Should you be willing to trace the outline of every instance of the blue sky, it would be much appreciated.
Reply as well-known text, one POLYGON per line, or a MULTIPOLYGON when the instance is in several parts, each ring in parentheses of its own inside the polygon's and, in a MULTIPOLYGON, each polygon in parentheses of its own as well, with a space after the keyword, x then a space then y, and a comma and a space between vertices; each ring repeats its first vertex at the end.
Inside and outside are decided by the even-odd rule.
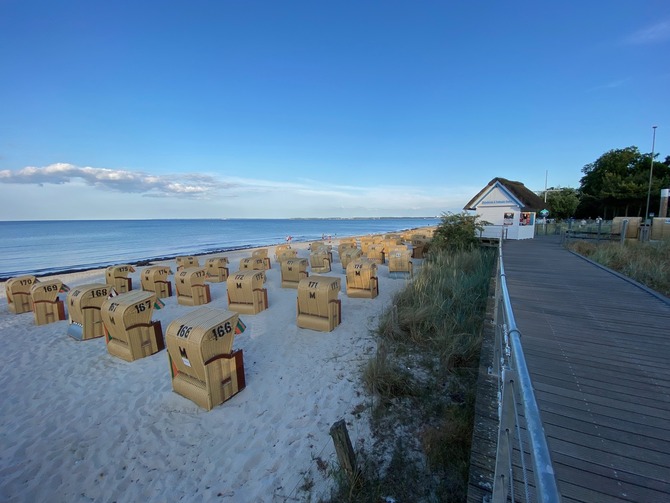
POLYGON ((668 156, 670 104, 670 1, 654 1, 345 1, 190 1, 0 0, 0 220, 94 218, 431 216, 459 209, 495 176, 519 180, 532 190, 543 190, 547 174, 549 186, 578 187, 582 167, 610 149, 637 145, 642 152, 651 152, 652 125, 658 125, 655 151, 668 156))

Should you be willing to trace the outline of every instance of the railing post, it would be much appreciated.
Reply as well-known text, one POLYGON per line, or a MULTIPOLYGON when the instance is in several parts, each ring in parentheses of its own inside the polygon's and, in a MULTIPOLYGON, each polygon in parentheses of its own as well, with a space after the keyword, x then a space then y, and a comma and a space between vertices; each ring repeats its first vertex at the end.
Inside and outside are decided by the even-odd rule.
POLYGON ((623 219, 625 220, 622 220, 621 229, 620 243, 623 245, 625 242, 625 238, 626 238, 629 221, 627 219, 623 219))
MULTIPOLYGON (((498 452, 503 454, 496 457, 496 461, 492 499, 493 502, 507 502, 509 491, 513 491, 513 476, 511 454, 513 450, 512 440, 514 433, 515 420, 513 402, 516 398, 514 395, 514 383, 517 377, 515 372, 506 367, 503 371, 503 381, 502 399, 503 407, 499 415, 500 425, 498 435, 498 452)), ((513 493, 512 494, 512 501, 515 501, 513 493)))

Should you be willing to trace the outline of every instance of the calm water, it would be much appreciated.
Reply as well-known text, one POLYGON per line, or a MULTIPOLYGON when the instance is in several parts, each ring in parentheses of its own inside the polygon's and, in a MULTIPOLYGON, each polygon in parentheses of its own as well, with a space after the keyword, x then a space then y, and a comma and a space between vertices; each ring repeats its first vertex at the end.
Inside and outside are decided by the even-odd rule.
POLYGON ((0 280, 23 274, 45 275, 71 270, 95 268, 109 265, 185 255, 190 255, 285 243, 288 235, 292 236, 294 241, 310 241, 320 239, 325 234, 335 238, 347 236, 386 233, 439 224, 438 218, 400 218, 396 219, 308 219, 294 220, 272 219, 185 220, 53 221, 0 222, 0 280))

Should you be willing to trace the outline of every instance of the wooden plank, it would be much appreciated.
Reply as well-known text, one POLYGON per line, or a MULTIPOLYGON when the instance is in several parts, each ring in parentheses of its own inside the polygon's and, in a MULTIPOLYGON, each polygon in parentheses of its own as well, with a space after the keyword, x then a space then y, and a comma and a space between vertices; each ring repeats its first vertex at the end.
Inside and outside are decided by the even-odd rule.
MULTIPOLYGON (((560 426, 565 429, 598 437, 606 440, 618 442, 640 449, 644 449, 663 453, 670 452, 670 441, 657 438, 653 436, 641 435, 637 432, 631 435, 625 428, 614 428, 595 421, 595 418, 588 416, 581 416, 577 418, 570 414, 551 412, 544 410, 542 416, 544 425, 560 426)), ((670 463, 670 457, 667 459, 663 460, 666 464, 670 463)), ((623 427, 630 426, 626 423, 621 423, 623 427)), ((575 440, 577 436, 570 436, 571 440, 575 440)))
MULTIPOLYGON (((621 485, 622 487, 633 486, 640 487, 655 492, 670 494, 670 485, 665 481, 661 481, 646 477, 642 479, 637 475, 621 470, 614 471, 612 467, 599 463, 587 462, 578 458, 572 457, 559 453, 554 453, 552 461, 558 465, 562 465, 561 471, 563 471, 571 482, 578 485, 593 486, 591 476, 595 475, 599 477, 607 477, 616 481, 612 484, 606 484, 606 481, 600 480, 599 482, 610 487, 617 487, 621 485), (579 473, 575 473, 570 470, 576 470, 579 473)), ((646 497, 634 499, 634 501, 663 501, 663 498, 650 499, 646 497)), ((609 488, 603 488, 605 492, 609 488)), ((634 488, 629 491, 637 491, 634 488)))
POLYGON ((587 396, 594 395, 614 401, 630 402, 634 404, 649 407, 661 411, 665 411, 665 417, 670 416, 670 401, 666 400, 659 400, 653 397, 654 393, 658 396, 660 390, 651 388, 646 391, 624 387, 587 379, 564 379, 555 377, 549 373, 544 373, 537 380, 545 385, 550 385, 560 387, 567 389, 574 390, 587 396))
POLYGON ((655 426, 636 422, 634 424, 617 414, 613 415, 601 414, 592 409, 588 410, 577 407, 573 407, 569 404, 564 403, 559 403, 553 400, 546 401, 538 397, 538 402, 541 409, 543 419, 550 420, 547 414, 558 414, 573 420, 584 421, 591 421, 597 425, 615 430, 627 431, 634 430, 638 436, 646 438, 651 442, 657 440, 661 440, 665 442, 670 442, 670 429, 667 428, 667 422, 663 421, 659 422, 659 426, 655 426))

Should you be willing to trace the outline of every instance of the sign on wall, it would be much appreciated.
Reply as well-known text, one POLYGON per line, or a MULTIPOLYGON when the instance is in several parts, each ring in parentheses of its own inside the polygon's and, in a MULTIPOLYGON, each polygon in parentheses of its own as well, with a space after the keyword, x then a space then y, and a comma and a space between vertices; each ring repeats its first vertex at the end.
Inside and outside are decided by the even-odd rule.
POLYGON ((520 214, 520 218, 519 225, 523 226, 530 225, 534 225, 534 219, 535 213, 529 212, 521 212, 520 214))

